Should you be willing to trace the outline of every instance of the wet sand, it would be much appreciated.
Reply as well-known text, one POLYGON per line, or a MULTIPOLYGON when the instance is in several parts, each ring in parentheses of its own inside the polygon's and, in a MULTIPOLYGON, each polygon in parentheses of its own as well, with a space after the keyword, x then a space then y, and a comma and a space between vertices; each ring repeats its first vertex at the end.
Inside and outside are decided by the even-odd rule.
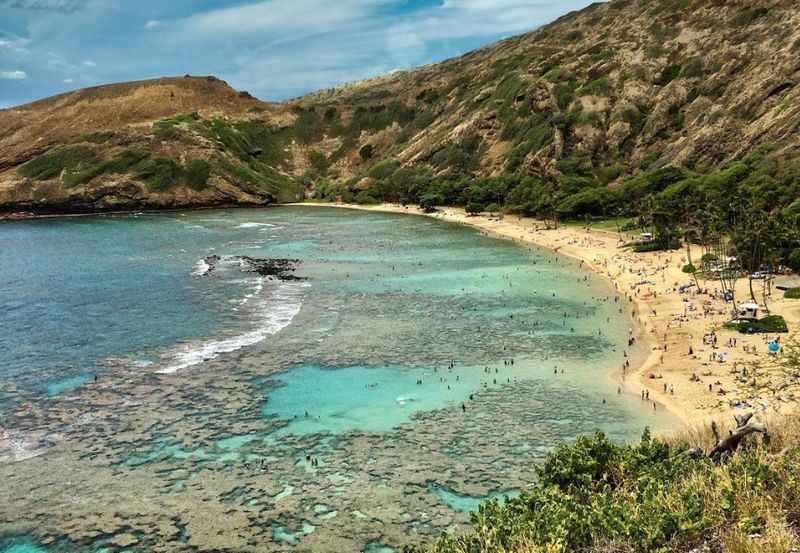
MULTIPOLYGON (((609 367, 609 372, 626 391, 637 395, 646 394, 650 401, 665 406, 686 424, 692 426, 729 418, 732 413, 753 410, 766 413, 786 412, 796 408, 800 393, 800 387, 785 380, 777 368, 771 368, 767 344, 775 335, 745 335, 723 329, 722 325, 730 318, 731 306, 718 297, 720 285, 716 280, 700 281, 701 294, 695 286, 682 294, 677 288, 694 280, 681 269, 687 262, 685 249, 668 252, 634 253, 620 246, 636 235, 564 225, 548 230, 545 223, 536 219, 506 215, 502 217, 484 215, 470 216, 461 208, 443 208, 433 214, 424 214, 418 207, 387 204, 370 206, 346 204, 311 204, 305 204, 374 211, 423 215, 449 222, 470 225, 492 235, 542 247, 583 261, 586 267, 607 278, 620 293, 630 298, 637 306, 633 316, 640 325, 638 337, 645 340, 649 353, 642 362, 634 357, 630 368, 609 367), (703 338, 713 332, 717 335, 716 345, 703 338)), ((784 316, 791 330, 800 322, 800 302, 783 299, 781 291, 775 291, 769 305, 771 313, 784 316)), ((748 298, 747 279, 737 282, 737 298, 748 298)), ((703 253, 698 246, 692 250, 692 260, 699 260, 703 253)))

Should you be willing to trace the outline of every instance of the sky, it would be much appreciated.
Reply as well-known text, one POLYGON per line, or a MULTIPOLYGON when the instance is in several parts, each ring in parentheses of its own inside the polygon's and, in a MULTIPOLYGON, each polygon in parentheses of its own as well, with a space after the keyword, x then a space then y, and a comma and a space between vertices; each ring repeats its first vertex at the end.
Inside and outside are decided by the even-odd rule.
POLYGON ((336 85, 450 58, 506 37, 532 30, 569 12, 591 4, 587 0, 71 0, 0 0, 0 108, 10 107, 66 91, 101 84, 176 75, 214 75, 265 100, 282 100, 336 85))

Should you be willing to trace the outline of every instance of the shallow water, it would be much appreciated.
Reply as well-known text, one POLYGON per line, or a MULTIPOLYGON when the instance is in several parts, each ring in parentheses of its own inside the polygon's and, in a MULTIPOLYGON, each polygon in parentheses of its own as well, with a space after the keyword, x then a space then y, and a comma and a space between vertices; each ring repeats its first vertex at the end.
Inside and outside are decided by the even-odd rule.
POLYGON ((316 208, 293 207, 5 223, 0 226, 0 305, 6 308, 0 346, 11 353, 0 371, 0 478, 9 485, 0 490, 0 532, 86 547, 162 551, 248 550, 387 551, 463 527, 479 501, 524 489, 533 480, 532 464, 558 443, 599 428, 618 440, 635 439, 647 425, 661 430, 676 424, 670 416, 618 391, 608 371, 625 360, 630 308, 604 281, 581 270, 577 262, 482 235, 472 229, 419 217, 316 208), (236 256, 298 258, 301 281, 280 282, 242 271, 236 256), (213 254, 222 258, 213 270, 202 259, 213 254))

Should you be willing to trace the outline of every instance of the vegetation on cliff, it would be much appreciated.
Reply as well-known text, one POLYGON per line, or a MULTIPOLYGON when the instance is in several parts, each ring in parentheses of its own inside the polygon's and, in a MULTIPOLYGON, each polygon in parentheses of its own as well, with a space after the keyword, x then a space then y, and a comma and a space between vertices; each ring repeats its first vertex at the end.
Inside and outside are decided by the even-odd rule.
MULTIPOLYGON (((462 534, 446 534, 428 548, 408 548, 408 553, 468 553, 677 552, 788 553, 800 549, 800 426, 795 415, 761 414, 761 423, 751 414, 735 414, 735 426, 718 426, 716 422, 664 438, 654 437, 646 430, 639 443, 617 445, 600 433, 558 447, 534 470, 534 481, 522 494, 501 504, 495 500, 484 503, 472 517, 470 530, 462 534)), ((753 387, 768 374, 782 382, 773 392, 780 395, 788 383, 797 384, 800 367, 800 342, 796 336, 785 342, 782 354, 752 369, 753 387)))
POLYGON ((683 453, 701 436, 690 435, 664 440, 645 434, 639 444, 615 445, 602 434, 579 438, 575 443, 559 446, 536 471, 536 483, 522 495, 503 504, 493 501, 484 504, 472 517, 472 529, 466 535, 445 535, 429 550, 438 553, 513 553, 594 551, 599 552, 703 551, 748 552, 789 552, 800 545, 797 523, 800 518, 800 476, 796 470, 800 462, 800 427, 786 420, 773 425, 768 442, 754 441, 740 451, 724 460, 697 459, 683 453))

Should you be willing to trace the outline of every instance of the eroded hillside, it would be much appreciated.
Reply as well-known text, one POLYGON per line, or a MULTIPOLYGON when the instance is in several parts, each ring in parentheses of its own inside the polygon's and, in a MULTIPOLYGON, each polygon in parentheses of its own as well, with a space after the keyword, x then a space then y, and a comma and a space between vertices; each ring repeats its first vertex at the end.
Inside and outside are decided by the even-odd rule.
POLYGON ((317 93, 283 104, 265 104, 212 78, 178 78, 89 89, 0 112, 0 202, 11 210, 74 210, 270 202, 296 199, 301 193, 363 201, 394 200, 419 201, 425 193, 449 203, 497 203, 531 212, 562 205, 565 216, 607 213, 614 193, 631 180, 669 167, 681 170, 655 187, 653 193, 688 176, 705 175, 750 157, 752 172, 763 171, 763 158, 776 165, 783 198, 767 208, 784 208, 794 192, 785 189, 797 166, 800 122, 800 12, 793 1, 722 2, 717 0, 616 0, 570 14, 545 27, 445 62, 317 93), (472 179, 497 176, 496 191, 474 197, 467 190, 472 179))

